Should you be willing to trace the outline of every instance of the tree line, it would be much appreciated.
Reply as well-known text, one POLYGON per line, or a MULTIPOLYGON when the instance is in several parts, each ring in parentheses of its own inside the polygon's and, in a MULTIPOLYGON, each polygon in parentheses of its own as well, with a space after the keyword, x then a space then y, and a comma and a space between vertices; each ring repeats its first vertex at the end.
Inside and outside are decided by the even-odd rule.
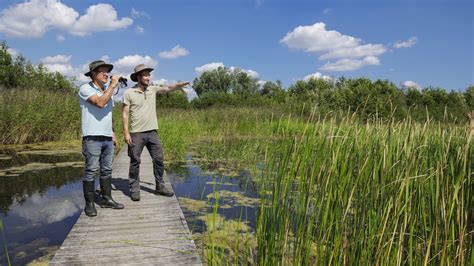
POLYGON ((204 108, 216 106, 293 106, 295 111, 305 106, 307 111, 315 108, 322 115, 342 111, 355 113, 364 120, 387 118, 399 120, 409 117, 415 120, 424 121, 428 118, 437 121, 443 121, 461 123, 468 121, 468 114, 474 110, 474 86, 470 86, 463 91, 447 91, 440 87, 414 88, 397 87, 392 81, 379 79, 374 81, 364 77, 356 78, 349 78, 341 77, 337 79, 319 78, 311 78, 307 80, 299 80, 285 89, 280 81, 268 81, 263 84, 240 69, 221 67, 214 70, 205 72, 194 80, 193 85, 198 97, 189 103, 187 103, 185 94, 179 92, 165 96, 161 95, 158 100, 160 104, 169 107, 185 107, 204 108))
MULTIPOLYGON (((404 119, 409 116, 413 119, 423 121, 428 118, 438 121, 446 121, 460 123, 468 121, 468 114, 474 110, 474 85, 470 86, 463 91, 447 91, 443 88, 429 87, 421 89, 399 87, 388 80, 372 80, 363 77, 357 78, 349 78, 341 77, 337 79, 317 78, 311 78, 307 80, 299 80, 285 89, 280 81, 268 81, 263 84, 242 70, 237 68, 220 67, 211 71, 207 71, 194 79, 193 87, 198 96, 189 103, 185 93, 179 91, 169 94, 157 95, 158 106, 168 108, 203 108, 225 106, 262 106, 291 108, 296 111, 304 106, 308 110, 315 108, 322 115, 341 111, 357 113, 360 118, 367 120, 374 118, 387 118, 404 119)), ((42 64, 34 65, 19 54, 14 59, 8 52, 8 47, 4 41, 0 46, 0 89, 5 90, 14 89, 31 89, 64 93, 73 93, 78 90, 73 81, 57 72, 53 73, 48 71, 42 64)))

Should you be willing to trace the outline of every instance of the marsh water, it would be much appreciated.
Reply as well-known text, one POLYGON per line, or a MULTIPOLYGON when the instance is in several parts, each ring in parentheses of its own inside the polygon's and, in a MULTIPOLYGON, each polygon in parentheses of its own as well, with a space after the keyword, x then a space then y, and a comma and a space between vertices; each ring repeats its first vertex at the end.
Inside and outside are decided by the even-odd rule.
MULTIPOLYGON (((82 212, 84 202, 82 190, 83 158, 79 148, 71 149, 47 149, 25 147, 21 148, 0 148, 0 204, 1 208, 0 255, 0 265, 8 265, 8 258, 13 266, 31 263, 49 261, 64 240, 82 212)), ((192 155, 187 155, 183 161, 166 163, 167 172, 192 232, 197 234, 206 232, 205 214, 212 213, 212 208, 217 198, 219 202, 218 215, 228 220, 241 221, 253 229, 255 225, 255 208, 258 198, 248 171, 228 168, 222 162, 210 162, 194 159, 192 155)))

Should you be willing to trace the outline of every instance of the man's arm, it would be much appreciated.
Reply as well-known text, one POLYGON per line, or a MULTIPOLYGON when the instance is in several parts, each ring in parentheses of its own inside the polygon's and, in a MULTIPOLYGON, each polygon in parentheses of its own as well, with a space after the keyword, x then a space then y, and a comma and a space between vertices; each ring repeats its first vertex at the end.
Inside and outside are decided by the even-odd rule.
POLYGON ((123 124, 123 130, 125 142, 129 145, 132 145, 132 142, 130 134, 128 129, 129 115, 129 106, 125 104, 123 104, 122 116, 123 124))
POLYGON ((99 108, 104 108, 111 98, 113 94, 114 89, 117 87, 118 83, 119 76, 118 76, 113 75, 111 79, 110 83, 107 89, 103 95, 102 96, 98 96, 97 94, 91 96, 86 100, 90 103, 98 107, 99 108))
POLYGON ((189 85, 191 83, 189 82, 181 82, 177 83, 163 87, 158 88, 157 93, 163 94, 174 91, 175 90, 182 88, 189 85))

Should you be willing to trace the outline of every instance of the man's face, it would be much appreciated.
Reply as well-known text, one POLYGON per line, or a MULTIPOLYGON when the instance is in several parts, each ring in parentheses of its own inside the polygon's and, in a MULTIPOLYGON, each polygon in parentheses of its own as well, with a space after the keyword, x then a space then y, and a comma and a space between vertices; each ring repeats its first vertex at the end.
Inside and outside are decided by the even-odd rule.
POLYGON ((140 84, 148 86, 149 85, 151 76, 150 71, 146 70, 145 70, 141 72, 140 73, 138 76, 139 82, 140 84))
POLYGON ((107 82, 108 78, 108 68, 104 66, 102 66, 98 68, 94 71, 95 73, 95 75, 94 80, 99 82, 103 84, 105 84, 107 82))

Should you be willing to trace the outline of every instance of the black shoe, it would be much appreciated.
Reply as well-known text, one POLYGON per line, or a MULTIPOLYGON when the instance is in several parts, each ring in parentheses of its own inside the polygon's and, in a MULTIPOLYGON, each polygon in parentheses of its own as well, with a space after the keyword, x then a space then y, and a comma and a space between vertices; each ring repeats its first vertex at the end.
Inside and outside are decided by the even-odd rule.
POLYGON ((111 178, 101 178, 100 180, 100 184, 102 195, 102 199, 99 204, 102 208, 123 209, 124 205, 117 202, 112 198, 111 193, 111 178))
POLYGON ((140 193, 139 191, 137 192, 131 192, 130 197, 132 200, 133 201, 140 201, 140 193))
POLYGON ((168 197, 172 197, 174 194, 174 192, 170 191, 165 187, 164 183, 158 183, 156 187, 155 194, 156 194, 168 197))
POLYGON ((83 190, 85 201, 85 206, 84 211, 87 216, 92 217, 96 216, 97 215, 97 211, 95 207, 94 200, 94 194, 95 196, 94 187, 94 181, 83 181, 83 190))

